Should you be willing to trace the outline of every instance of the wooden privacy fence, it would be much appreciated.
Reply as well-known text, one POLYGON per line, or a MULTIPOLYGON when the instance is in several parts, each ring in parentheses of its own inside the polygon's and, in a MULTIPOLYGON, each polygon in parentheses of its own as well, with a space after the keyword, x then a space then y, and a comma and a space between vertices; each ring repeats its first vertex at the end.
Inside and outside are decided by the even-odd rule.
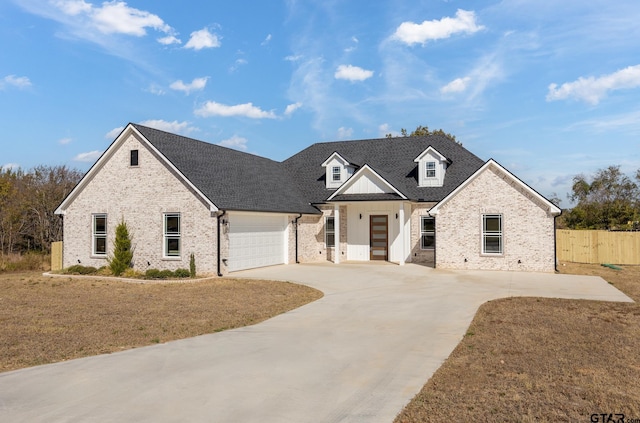
POLYGON ((63 249, 63 242, 62 241, 58 242, 52 242, 51 247, 51 271, 61 270, 63 267, 63 255, 62 257, 63 249))
POLYGON ((556 230, 556 252, 558 260, 581 263, 636 265, 640 265, 640 232, 612 232, 601 230, 556 230))

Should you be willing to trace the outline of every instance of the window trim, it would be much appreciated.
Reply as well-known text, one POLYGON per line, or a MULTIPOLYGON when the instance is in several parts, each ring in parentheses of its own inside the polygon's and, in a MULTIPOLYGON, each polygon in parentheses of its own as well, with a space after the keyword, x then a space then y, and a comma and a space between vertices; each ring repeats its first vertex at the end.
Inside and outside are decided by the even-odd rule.
POLYGON ((420 250, 435 250, 436 243, 435 222, 435 218, 431 216, 421 216, 420 223, 420 250), (432 220, 434 225, 433 230, 429 231, 425 231, 423 222, 426 220, 432 220), (424 246, 424 236, 428 236, 433 235, 433 246, 427 247, 424 246))
POLYGON ((325 247, 328 248, 334 248, 336 240, 335 239, 335 217, 331 216, 326 216, 325 219, 325 247), (333 243, 330 245, 328 241, 328 237, 329 235, 333 235, 333 243), (329 230, 328 226, 329 220, 333 221, 333 229, 329 230))
POLYGON ((108 220, 107 213, 93 213, 92 216, 92 237, 91 256, 98 258, 107 258, 107 246, 108 220), (98 232, 96 228, 96 222, 97 218, 104 218, 104 232, 98 232), (96 247, 97 247, 97 239, 104 239, 104 252, 98 252, 96 247))
POLYGON ((488 213, 482 214, 481 223, 482 234, 481 241, 481 254, 489 256, 504 256, 504 228, 503 215, 500 213, 488 213), (496 231, 490 231, 486 229, 487 218, 497 218, 499 223, 499 229, 496 231), (487 251, 486 242, 489 237, 493 238, 497 238, 499 242, 498 247, 498 251, 487 251))
POLYGON ((166 213, 163 213, 163 259, 181 259, 182 248, 181 229, 181 213, 177 212, 170 212, 166 213), (167 219, 170 217, 178 217, 178 232, 168 232, 167 227, 167 219), (170 254, 168 247, 168 241, 178 239, 178 250, 177 254, 170 254))
POLYGON ((425 164, 425 178, 429 179, 433 179, 437 178, 437 173, 436 168, 437 166, 435 161, 426 161, 425 164), (430 176, 430 172, 432 172, 432 176, 430 176))
POLYGON ((342 179, 342 174, 340 166, 333 166, 332 169, 332 182, 340 182, 342 179))
POLYGON ((130 150, 130 167, 139 167, 139 150, 137 149, 134 149, 130 150), (135 159, 135 164, 134 161, 134 157, 135 159))

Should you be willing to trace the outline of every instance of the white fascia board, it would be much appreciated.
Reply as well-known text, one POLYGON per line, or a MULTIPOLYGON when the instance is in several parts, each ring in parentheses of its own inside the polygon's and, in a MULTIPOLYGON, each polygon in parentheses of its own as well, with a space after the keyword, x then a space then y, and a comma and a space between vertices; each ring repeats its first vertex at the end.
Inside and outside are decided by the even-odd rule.
POLYGON ((351 163, 350 163, 338 153, 337 152, 333 152, 322 164, 321 166, 323 167, 327 167, 332 160, 337 157, 340 161, 344 162, 346 166, 351 165, 351 163))
POLYGON ((429 210, 429 214, 434 216, 438 214, 440 208, 467 186, 483 172, 493 166, 504 174, 513 182, 530 196, 536 199, 540 202, 545 205, 550 214, 556 216, 561 214, 561 209, 552 203, 505 168, 493 159, 489 159, 486 163, 442 200, 429 210))
POLYGON ((209 207, 211 212, 215 212, 219 209, 196 187, 158 150, 130 123, 126 127, 112 143, 69 194, 58 207, 53 214, 64 215, 69 205, 73 200, 93 178, 110 158, 117 149, 131 133, 135 133, 143 143, 160 157, 165 165, 170 168, 192 189, 197 193, 209 207))
POLYGON ((448 161, 448 159, 434 148, 430 145, 421 153, 414 160, 414 162, 418 162, 423 159, 423 157, 429 153, 433 153, 439 160, 444 161, 448 161))
POLYGON ((325 201, 331 201, 334 197, 343 193, 351 186, 353 185, 365 170, 369 170, 381 182, 388 187, 402 198, 406 200, 407 198, 404 194, 397 189, 367 164, 365 164, 357 171, 344 183, 325 201))

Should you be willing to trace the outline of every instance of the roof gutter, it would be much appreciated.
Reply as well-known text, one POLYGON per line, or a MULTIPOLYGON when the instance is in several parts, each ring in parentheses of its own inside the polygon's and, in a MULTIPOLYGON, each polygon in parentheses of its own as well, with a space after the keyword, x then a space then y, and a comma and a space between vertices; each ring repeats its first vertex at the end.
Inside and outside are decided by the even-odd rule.
POLYGON ((217 220, 217 276, 222 278, 223 274, 221 272, 221 218, 226 214, 226 210, 222 210, 222 213, 218 213, 216 214, 217 220))

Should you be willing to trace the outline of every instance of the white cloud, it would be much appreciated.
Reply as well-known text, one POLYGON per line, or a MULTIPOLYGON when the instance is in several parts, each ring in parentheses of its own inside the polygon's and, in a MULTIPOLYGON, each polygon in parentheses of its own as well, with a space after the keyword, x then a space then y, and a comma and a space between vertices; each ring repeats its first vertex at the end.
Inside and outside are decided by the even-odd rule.
POLYGON ((124 127, 117 127, 105 134, 105 138, 110 140, 114 140, 124 129, 124 127))
POLYGON ((468 75, 467 77, 459 78, 455 79, 440 89, 441 93, 445 94, 450 93, 456 93, 465 91, 467 88, 471 79, 468 75))
POLYGON ((225 117, 238 116, 242 116, 254 119, 268 118, 273 119, 277 116, 271 111, 264 111, 250 103, 234 105, 226 105, 212 101, 208 101, 194 111, 195 114, 202 117, 221 116, 225 117))
POLYGON ((345 52, 348 53, 357 49, 357 44, 358 46, 359 41, 357 37, 354 36, 350 38, 353 43, 353 45, 344 49, 345 52))
POLYGON ((266 45, 270 42, 272 38, 272 34, 268 34, 264 41, 260 44, 263 46, 266 45))
POLYGON ((20 165, 16 163, 7 163, 1 166, 0 165, 0 170, 7 171, 16 169, 16 170, 20 168, 20 165))
POLYGON ((239 58, 238 60, 237 58, 233 65, 229 68, 229 72, 232 73, 234 72, 241 66, 248 64, 248 61, 245 59, 239 58))
POLYGON ((81 153, 77 155, 73 158, 74 161, 85 162, 93 162, 97 160, 101 155, 103 152, 99 150, 95 150, 89 152, 81 153))
POLYGON ((390 134, 393 136, 399 136, 400 134, 399 132, 391 130, 391 126, 387 123, 385 123, 378 126, 378 132, 380 137, 384 137, 388 134, 390 134))
POLYGON ((62 145, 66 145, 72 142, 72 139, 67 137, 68 138, 63 138, 58 141, 58 143, 62 145))
POLYGON ((221 43, 217 35, 210 33, 208 29, 204 27, 204 29, 192 32, 189 40, 185 46, 185 48, 190 48, 196 50, 200 50, 204 48, 213 48, 220 47, 221 43))
POLYGON ((187 134, 192 132, 197 129, 193 127, 190 127, 188 122, 183 122, 173 121, 171 122, 159 119, 152 120, 154 119, 140 122, 141 125, 146 126, 160 130, 173 133, 180 134, 187 134))
POLYGON ((203 90, 206 86, 207 82, 209 78, 207 77, 197 78, 193 79, 191 83, 185 84, 182 80, 178 80, 172 83, 170 86, 171 89, 184 92, 189 95, 191 91, 198 91, 203 90))
POLYGON ((183 42, 175 36, 173 35, 169 35, 169 36, 158 38, 158 42, 164 45, 180 44, 183 42))
POLYGON ((129 7, 125 2, 113 1, 112 2, 103 2, 102 7, 93 9, 92 18, 95 24, 100 31, 107 34, 112 33, 117 33, 131 35, 140 37, 146 35, 146 28, 151 28, 168 34, 172 30, 160 17, 149 12, 129 7))
POLYGON ((369 70, 364 69, 356 66, 348 65, 339 65, 334 75, 335 79, 342 79, 352 81, 363 81, 373 76, 374 72, 369 70))
POLYGON ((296 62, 302 59, 304 57, 301 55, 289 55, 284 58, 285 61, 296 62))
POLYGON ((66 14, 69 15, 74 16, 84 12, 86 13, 91 11, 92 5, 87 3, 83 0, 60 0, 53 3, 66 14))
POLYGON ((165 91, 160 87, 154 84, 151 84, 145 91, 155 95, 164 95, 165 93, 165 91))
POLYGON ((338 130, 337 135, 338 139, 343 139, 350 138, 353 134, 353 129, 351 128, 340 127, 338 130))
POLYGON ((624 89, 631 89, 640 87, 640 65, 635 65, 617 71, 613 73, 596 78, 592 77, 580 77, 576 81, 565 83, 560 86, 554 83, 550 84, 548 93, 545 100, 549 101, 562 100, 572 98, 594 105, 598 104, 600 100, 606 96, 609 91, 624 89))
POLYGON ((297 102, 292 104, 287 105, 287 106, 284 113, 286 116, 290 116, 292 114, 303 105, 302 104, 301 102, 297 102))
POLYGON ((464 33, 471 34, 484 29, 484 26, 476 24, 476 19, 475 12, 458 9, 455 18, 445 17, 439 20, 424 21, 420 24, 412 22, 403 22, 396 30, 392 38, 410 45, 419 43, 424 45, 427 41, 448 38, 457 33, 464 33))
MULTIPOLYGON (((43 5, 33 7, 32 12, 54 19, 68 26, 79 36, 104 45, 105 41, 94 35, 95 29, 104 34, 121 34, 139 37, 145 36, 149 28, 168 35, 157 40, 164 45, 181 42, 175 37, 175 30, 163 21, 158 15, 128 6, 126 2, 116 0, 103 2, 101 6, 95 6, 82 0, 57 0, 49 3, 63 14, 49 12, 43 5)), ((29 5, 24 6, 30 9, 29 5)))
POLYGON ((247 151, 248 147, 247 145, 248 139, 235 135, 230 138, 222 141, 218 143, 218 145, 238 150, 243 151, 247 151))
POLYGON ((15 87, 21 89, 27 88, 32 86, 32 84, 28 77, 18 77, 14 75, 8 75, 3 78, 0 82, 0 89, 4 89, 6 86, 10 86, 15 87))

